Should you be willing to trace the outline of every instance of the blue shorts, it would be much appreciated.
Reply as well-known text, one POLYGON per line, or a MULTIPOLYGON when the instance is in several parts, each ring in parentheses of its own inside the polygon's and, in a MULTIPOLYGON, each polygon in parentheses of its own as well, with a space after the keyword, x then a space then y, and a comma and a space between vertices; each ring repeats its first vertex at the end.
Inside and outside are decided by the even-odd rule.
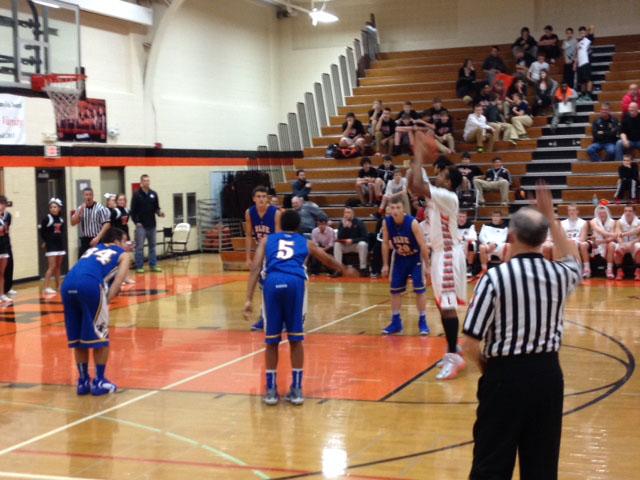
POLYGON ((304 337, 303 326, 306 313, 306 281, 299 277, 291 275, 272 273, 265 278, 263 288, 263 313, 265 321, 265 343, 270 344, 278 344, 281 340, 282 331, 285 326, 289 341, 302 341, 304 337))
POLYGON ((412 279, 414 293, 421 294, 426 292, 424 277, 420 255, 403 256, 394 254, 390 275, 391 280, 390 287, 391 294, 400 294, 406 292, 407 281, 410 276, 412 279))
POLYGON ((82 281, 69 279, 63 283, 61 293, 64 309, 65 324, 68 340, 69 348, 103 348, 109 346, 109 333, 108 329, 109 317, 106 289, 98 280, 92 280, 85 277, 82 281))

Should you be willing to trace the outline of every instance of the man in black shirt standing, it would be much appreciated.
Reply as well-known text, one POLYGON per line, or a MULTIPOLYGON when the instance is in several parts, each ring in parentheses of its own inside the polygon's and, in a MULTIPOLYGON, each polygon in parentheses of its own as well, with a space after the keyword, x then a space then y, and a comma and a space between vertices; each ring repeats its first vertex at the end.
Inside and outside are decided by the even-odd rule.
POLYGON ((131 217, 136 225, 135 238, 136 242, 135 255, 135 261, 136 273, 144 273, 144 244, 146 239, 148 247, 149 264, 152 272, 163 272, 157 265, 156 244, 156 216, 163 217, 166 215, 160 210, 158 196, 156 192, 150 189, 150 177, 146 174, 141 176, 140 181, 140 188, 134 193, 131 203, 131 217))

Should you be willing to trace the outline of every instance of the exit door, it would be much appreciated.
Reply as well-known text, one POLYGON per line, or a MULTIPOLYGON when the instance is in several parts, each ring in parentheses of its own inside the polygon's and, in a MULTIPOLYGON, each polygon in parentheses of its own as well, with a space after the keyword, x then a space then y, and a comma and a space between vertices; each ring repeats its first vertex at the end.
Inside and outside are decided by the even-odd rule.
MULTIPOLYGON (((58 198, 62 200, 64 206, 61 213, 65 223, 64 228, 65 234, 64 239, 64 248, 68 253, 68 240, 69 226, 67 217, 65 213, 69 209, 66 200, 66 195, 65 174, 64 169, 36 169, 36 199, 38 224, 48 213, 48 203, 51 198, 58 198)), ((41 241, 39 237, 38 243, 39 273, 42 278, 47 269, 47 262, 44 251, 41 247, 41 241)), ((68 269, 68 254, 64 259, 62 267, 62 273, 66 273, 68 269)))

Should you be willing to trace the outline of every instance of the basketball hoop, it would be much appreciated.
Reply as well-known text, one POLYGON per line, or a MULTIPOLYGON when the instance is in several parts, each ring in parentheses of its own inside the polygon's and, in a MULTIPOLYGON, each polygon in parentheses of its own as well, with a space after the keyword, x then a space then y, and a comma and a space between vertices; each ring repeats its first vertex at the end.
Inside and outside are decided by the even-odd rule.
POLYGON ((78 103, 84 91, 84 81, 87 76, 80 74, 52 74, 42 75, 34 74, 31 79, 32 89, 37 92, 45 91, 53 103, 56 120, 57 124, 65 120, 77 120, 78 116, 78 103))

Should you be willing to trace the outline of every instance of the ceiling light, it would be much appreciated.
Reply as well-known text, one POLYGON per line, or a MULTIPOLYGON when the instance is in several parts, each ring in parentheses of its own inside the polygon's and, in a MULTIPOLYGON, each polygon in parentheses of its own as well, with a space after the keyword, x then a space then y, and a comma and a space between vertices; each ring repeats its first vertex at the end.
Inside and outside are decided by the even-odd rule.
POLYGON ((312 23, 315 27, 319 23, 333 23, 338 21, 339 19, 337 16, 324 10, 324 4, 321 10, 316 9, 318 8, 313 8, 313 10, 309 12, 309 16, 312 18, 312 23))
POLYGON ((56 8, 56 9, 60 8, 60 5, 56 3, 50 2, 46 0, 33 0, 33 2, 39 5, 52 8, 56 8))

